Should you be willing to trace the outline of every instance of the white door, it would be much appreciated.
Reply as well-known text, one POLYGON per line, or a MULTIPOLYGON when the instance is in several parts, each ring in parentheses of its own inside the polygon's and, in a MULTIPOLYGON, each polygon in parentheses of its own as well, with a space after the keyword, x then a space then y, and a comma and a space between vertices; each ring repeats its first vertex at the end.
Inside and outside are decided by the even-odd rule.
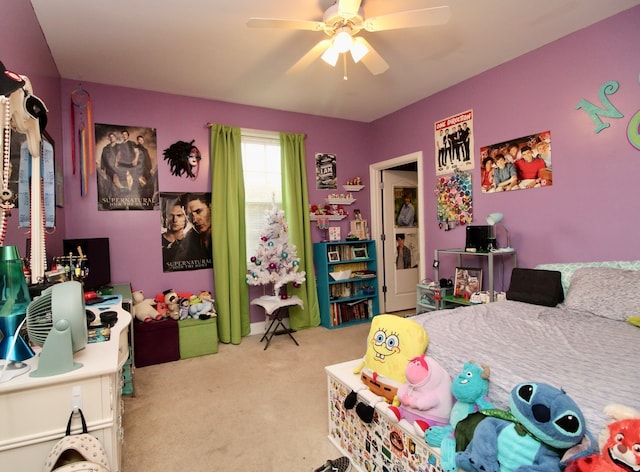
POLYGON ((419 281, 420 267, 420 250, 418 229, 420 224, 418 207, 418 181, 417 172, 405 171, 382 170, 382 200, 384 236, 385 298, 385 311, 390 312, 416 308, 416 285, 419 281))

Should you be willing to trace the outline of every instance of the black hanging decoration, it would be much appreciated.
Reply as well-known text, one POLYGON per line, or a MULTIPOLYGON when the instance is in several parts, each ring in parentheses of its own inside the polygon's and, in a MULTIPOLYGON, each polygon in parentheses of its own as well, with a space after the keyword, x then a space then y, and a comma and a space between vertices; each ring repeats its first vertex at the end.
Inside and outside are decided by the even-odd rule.
POLYGON ((195 140, 191 140, 190 142, 178 141, 163 151, 164 159, 169 163, 171 174, 179 177, 185 175, 189 178, 193 179, 197 178, 201 158, 201 154, 198 148, 193 144, 195 140))

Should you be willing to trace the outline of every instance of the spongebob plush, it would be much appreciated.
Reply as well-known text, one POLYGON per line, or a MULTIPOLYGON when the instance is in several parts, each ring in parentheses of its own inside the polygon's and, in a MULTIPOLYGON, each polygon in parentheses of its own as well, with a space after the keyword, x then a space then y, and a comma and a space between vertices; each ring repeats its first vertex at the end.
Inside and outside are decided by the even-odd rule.
MULTIPOLYGON (((399 403, 397 396, 398 387, 406 382, 405 370, 410 360, 424 354, 428 348, 429 337, 422 325, 412 319, 386 314, 382 314, 373 318, 367 340, 367 349, 362 363, 354 370, 354 374, 360 374, 360 379, 363 385, 363 389, 367 388, 381 399, 398 407, 399 403)), ((357 404, 357 392, 353 391, 345 399, 345 408, 350 409, 355 406, 358 416, 367 423, 372 421, 374 411, 372 406, 361 403, 357 404)))

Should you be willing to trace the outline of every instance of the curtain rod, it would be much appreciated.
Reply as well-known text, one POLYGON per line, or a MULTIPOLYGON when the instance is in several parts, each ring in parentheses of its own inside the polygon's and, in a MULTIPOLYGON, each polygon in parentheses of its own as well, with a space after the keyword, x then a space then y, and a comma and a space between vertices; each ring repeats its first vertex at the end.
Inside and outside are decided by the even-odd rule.
MULTIPOLYGON (((278 131, 273 131, 253 129, 245 128, 241 128, 241 132, 246 134, 262 136, 269 135, 269 136, 281 133, 278 131)), ((207 122, 205 126, 206 128, 210 128, 217 123, 207 122)), ((306 133, 301 133, 306 137, 307 137, 306 133)))

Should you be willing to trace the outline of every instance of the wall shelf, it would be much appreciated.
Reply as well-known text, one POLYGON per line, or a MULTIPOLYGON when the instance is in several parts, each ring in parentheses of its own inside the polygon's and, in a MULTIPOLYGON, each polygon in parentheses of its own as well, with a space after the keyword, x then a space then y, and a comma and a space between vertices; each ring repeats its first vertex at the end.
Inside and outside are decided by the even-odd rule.
POLYGON ((343 189, 346 191, 353 192, 357 192, 361 190, 366 186, 362 185, 343 185, 343 189))
POLYGON ((321 215, 311 214, 310 217, 310 221, 316 221, 322 218, 325 218, 330 221, 340 221, 346 218, 348 216, 346 215, 321 215))
POLYGON ((356 202, 357 200, 353 198, 328 198, 324 200, 326 203, 336 205, 350 205, 356 202))

